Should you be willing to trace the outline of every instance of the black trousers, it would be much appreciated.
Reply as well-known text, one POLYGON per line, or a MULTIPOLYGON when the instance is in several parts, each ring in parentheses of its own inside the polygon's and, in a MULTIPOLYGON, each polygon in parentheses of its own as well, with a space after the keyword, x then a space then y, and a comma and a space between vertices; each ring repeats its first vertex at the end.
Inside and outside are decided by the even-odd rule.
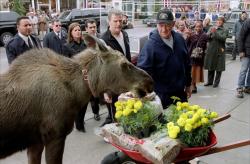
POLYGON ((118 95, 112 95, 112 103, 111 104, 107 103, 106 104, 108 111, 108 117, 107 117, 105 122, 114 122, 115 120, 115 111, 116 113, 115 105, 114 105, 117 100, 118 102, 118 95))
POLYGON ((222 71, 212 71, 208 71, 208 83, 210 84, 219 85, 221 77, 222 71), (216 72, 216 76, 215 76, 215 72, 216 72), (215 77, 214 79, 214 75, 215 77))
MULTIPOLYGON (((83 125, 84 124, 84 120, 88 104, 84 106, 83 106, 79 112, 78 113, 75 119, 75 122, 77 128, 78 126, 80 129, 83 125)), ((96 98, 92 96, 90 100, 91 105, 92 109, 92 112, 95 114, 99 114, 99 109, 100 111, 99 104, 99 98, 96 98)))

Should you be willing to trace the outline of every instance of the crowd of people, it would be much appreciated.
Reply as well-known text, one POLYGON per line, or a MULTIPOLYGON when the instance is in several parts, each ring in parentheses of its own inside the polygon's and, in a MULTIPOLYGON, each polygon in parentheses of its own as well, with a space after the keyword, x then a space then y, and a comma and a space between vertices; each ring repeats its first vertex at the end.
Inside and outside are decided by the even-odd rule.
MULTIPOLYGON (((228 30, 223 26, 225 21, 223 17, 219 17, 213 27, 208 19, 200 20, 196 19, 191 27, 185 18, 175 21, 172 11, 165 9, 161 9, 157 15, 157 28, 149 33, 149 38, 140 52, 138 57, 137 66, 147 72, 154 79, 154 90, 161 100, 164 109, 168 107, 173 101, 172 96, 179 97, 182 102, 187 101, 191 94, 198 92, 197 84, 204 82, 204 69, 208 70, 207 82, 203 86, 212 86, 215 88, 219 86, 222 73, 225 69, 225 43, 228 36, 228 30)), ((48 32, 47 27, 47 16, 43 12, 38 19, 32 12, 27 16, 21 17, 17 19, 17 27, 18 33, 6 46, 6 51, 9 64, 17 57, 29 49, 46 47, 54 51, 59 54, 70 58, 87 48, 82 36, 82 30, 80 24, 76 23, 70 24, 67 34, 62 32, 60 19, 52 19, 52 31, 48 32), (42 36, 42 39, 37 37, 38 33, 42 36)), ((127 33, 124 29, 133 28, 132 24, 128 22, 128 16, 124 15, 122 11, 115 9, 111 9, 108 14, 108 29, 102 34, 97 33, 97 22, 93 19, 88 19, 85 24, 86 32, 100 39, 113 49, 119 51, 131 62, 131 58, 129 41, 129 37, 127 33)), ((240 70, 236 97, 243 98, 244 96, 243 92, 250 93, 250 72, 249 74, 250 56, 250 19, 246 19, 247 17, 243 11, 240 21, 236 22, 234 35, 235 41, 235 47, 233 55, 233 61, 236 57, 238 52, 242 62, 241 72, 240 70)), ((118 100, 118 95, 107 91, 101 97, 106 103, 108 111, 108 116, 101 126, 115 121, 115 108, 114 103, 118 100)), ((84 123, 84 119, 88 103, 79 110, 79 112, 75 120, 76 129, 85 133, 84 123)), ((95 120, 100 121, 99 106, 100 99, 92 97, 90 101, 95 120)))

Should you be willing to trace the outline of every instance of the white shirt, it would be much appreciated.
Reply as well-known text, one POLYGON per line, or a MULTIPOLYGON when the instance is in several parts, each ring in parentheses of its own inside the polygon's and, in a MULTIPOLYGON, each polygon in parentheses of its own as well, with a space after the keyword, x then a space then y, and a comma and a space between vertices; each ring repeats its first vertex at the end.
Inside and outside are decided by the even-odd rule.
POLYGON ((59 31, 60 32, 56 32, 54 31, 57 37, 58 36, 60 40, 61 38, 61 32, 59 31))
POLYGON ((32 45, 34 46, 34 45, 31 38, 29 37, 31 36, 26 36, 20 33, 17 34, 23 39, 27 46, 29 46, 28 42, 28 38, 29 38, 32 45))
POLYGON ((117 40, 121 47, 123 51, 125 56, 126 56, 126 50, 124 40, 123 34, 121 31, 120 34, 118 36, 114 36, 115 39, 117 40))
POLYGON ((173 39, 172 34, 169 39, 162 38, 162 39, 166 45, 167 44, 173 51, 173 39))

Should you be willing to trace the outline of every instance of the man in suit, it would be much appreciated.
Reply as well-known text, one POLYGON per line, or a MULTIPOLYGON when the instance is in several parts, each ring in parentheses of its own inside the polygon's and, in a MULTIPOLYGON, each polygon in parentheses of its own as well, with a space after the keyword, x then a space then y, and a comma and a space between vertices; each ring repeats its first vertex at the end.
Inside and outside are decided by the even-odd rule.
MULTIPOLYGON (((90 34, 91 35, 96 36, 98 38, 101 36, 99 35, 101 34, 97 33, 97 25, 95 20, 93 19, 87 19, 85 23, 85 28, 86 32, 90 34)), ((99 107, 99 98, 95 97, 92 96, 90 100, 91 105, 93 114, 94 114, 94 118, 97 122, 98 121, 100 120, 99 107)))
MULTIPOLYGON (((131 58, 129 42, 128 34, 124 31, 122 29, 122 20, 123 14, 120 10, 114 9, 113 9, 109 11, 108 15, 108 19, 109 27, 106 32, 105 31, 101 37, 101 39, 103 39, 107 45, 111 47, 112 49, 120 51, 127 59, 127 60, 131 62, 131 58)), ((106 124, 110 123, 114 121, 115 109, 114 103, 118 100, 118 95, 116 95, 112 93, 105 93, 104 96, 105 101, 107 102, 107 106, 109 114, 102 126, 106 124)))
POLYGON ((31 49, 34 48, 41 48, 41 45, 39 39, 32 35, 31 36, 32 30, 32 26, 29 17, 19 17, 16 22, 17 26, 18 33, 7 43, 6 47, 6 51, 8 62, 10 65, 13 60, 26 51, 31 49))
POLYGON ((62 31, 61 28, 61 22, 58 20, 53 20, 52 23, 52 29, 54 30, 46 34, 43 40, 43 46, 49 48, 59 54, 67 56, 67 55, 63 53, 66 52, 65 49, 65 45, 67 38, 67 34, 62 31))
POLYGON ((86 33, 87 31, 90 35, 97 36, 95 37, 100 38, 100 34, 98 33, 97 32, 97 24, 95 20, 93 19, 87 19, 85 23, 85 27, 86 33))

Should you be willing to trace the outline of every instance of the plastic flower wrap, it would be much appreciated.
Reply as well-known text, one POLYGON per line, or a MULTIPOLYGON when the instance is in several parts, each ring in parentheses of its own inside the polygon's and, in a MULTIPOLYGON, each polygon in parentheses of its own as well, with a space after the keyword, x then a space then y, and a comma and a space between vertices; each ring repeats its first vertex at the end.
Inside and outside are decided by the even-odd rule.
POLYGON ((136 136, 139 138, 146 137, 150 134, 141 133, 142 131, 149 130, 154 126, 156 127, 159 122, 158 121, 157 117, 159 113, 157 110, 157 106, 156 106, 152 103, 149 101, 143 101, 139 99, 133 98, 126 100, 120 100, 115 103, 116 110, 115 119, 116 117, 118 123, 123 127, 125 132, 134 136, 136 136))
POLYGON ((169 106, 165 113, 164 112, 167 122, 166 127, 168 134, 169 137, 174 139, 178 138, 183 143, 189 146, 189 147, 200 146, 205 146, 209 137, 209 135, 210 131, 213 126, 213 119, 219 116, 216 112, 212 112, 199 106, 200 105, 190 105, 190 104, 186 102, 180 103, 182 102, 177 102, 175 105, 173 104, 169 106))

